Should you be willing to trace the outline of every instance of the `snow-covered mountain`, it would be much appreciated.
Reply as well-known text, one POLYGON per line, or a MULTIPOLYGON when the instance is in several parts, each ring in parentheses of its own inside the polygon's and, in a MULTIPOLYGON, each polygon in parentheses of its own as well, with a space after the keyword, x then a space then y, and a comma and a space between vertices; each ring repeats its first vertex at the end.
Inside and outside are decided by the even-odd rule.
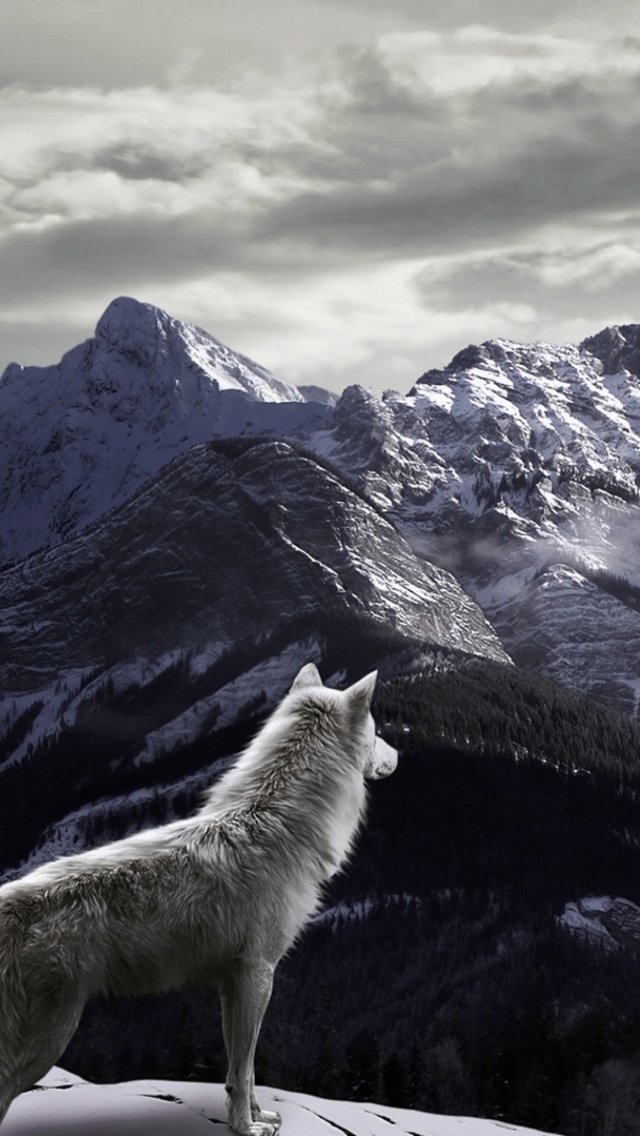
POLYGON ((639 690, 640 574, 638 570, 640 451, 640 326, 611 327, 577 347, 490 342, 461 351, 445 369, 424 374, 406 396, 390 391, 382 400, 356 386, 346 390, 336 404, 316 389, 312 401, 204 333, 149 305, 119 298, 100 319, 95 338, 68 353, 56 368, 7 368, 0 385, 4 501, 0 537, 7 556, 41 548, 6 566, 0 577, 0 765, 52 746, 87 715, 96 697, 122 717, 117 698, 158 689, 181 667, 182 696, 123 728, 122 743, 137 753, 163 757, 211 730, 212 715, 229 729, 261 692, 267 705, 280 697, 296 667, 308 657, 327 664, 326 676, 394 656, 408 646, 411 667, 420 644, 513 660, 634 714, 639 690))
POLYGON ((324 391, 289 386, 195 327, 178 322, 156 307, 121 297, 99 319, 95 337, 66 354, 58 365, 46 368, 8 366, 0 382, 0 559, 8 562, 73 536, 127 500, 169 462, 199 443, 240 434, 294 438, 335 469, 408 540, 417 556, 450 569, 483 610, 513 660, 586 691, 630 713, 637 713, 636 649, 640 646, 640 500, 640 324, 608 328, 577 346, 525 345, 499 340, 465 348, 444 368, 423 374, 406 396, 390 391, 381 400, 359 387, 348 388, 337 402, 324 391))
POLYGON ((35 676, 54 680, 70 668, 92 667, 212 641, 219 650, 249 638, 253 643, 279 627, 302 622, 312 613, 353 613, 407 637, 498 658, 506 658, 493 631, 474 604, 449 573, 417 558, 407 543, 384 518, 337 477, 288 443, 259 440, 235 452, 230 447, 203 443, 169 465, 127 503, 79 535, 7 569, 0 578, 0 623, 3 639, 2 684, 13 692, 31 687, 35 676))
POLYGON ((163 465, 202 440, 248 432, 287 434, 322 417, 322 405, 306 401, 296 388, 281 381, 254 362, 230 350, 201 329, 173 319, 159 308, 126 297, 113 300, 99 321, 93 338, 66 353, 58 365, 38 368, 9 364, 0 380, 0 561, 8 562, 65 537, 129 498, 138 486, 160 471, 163 465))
MULTIPOLYGON (((131 1082, 118 1085, 93 1085, 56 1067, 32 1091, 15 1100, 3 1126, 5 1136, 29 1136, 36 1131, 46 1136, 77 1133, 81 1136, 109 1136, 116 1132, 121 1136, 137 1136, 148 1132, 158 1136, 204 1136, 214 1124, 227 1134, 224 1086, 218 1084, 156 1080, 131 1082)), ((351 1136, 378 1136, 392 1125, 398 1136, 500 1136, 507 1131, 514 1136, 546 1136, 529 1128, 474 1118, 438 1116, 380 1105, 324 1100, 304 1094, 259 1087, 258 1094, 261 1103, 277 1109, 283 1115, 282 1136, 321 1136, 331 1130, 338 1130, 351 1136)))
POLYGON ((640 611, 640 325, 609 328, 578 346, 526 345, 497 340, 461 351, 445 369, 426 372, 406 397, 390 391, 381 401, 356 387, 346 391, 335 410, 308 444, 348 473, 405 536, 416 552, 451 569, 482 607, 514 661, 586 691, 630 713, 637 713, 640 611))
POLYGON ((488 615, 515 660, 633 713, 637 712, 640 615, 634 590, 640 583, 639 559, 640 539, 640 325, 607 329, 576 347, 531 346, 496 341, 462 353, 442 372, 428 372, 415 386, 409 399, 448 469, 447 499, 431 502, 427 524, 405 512, 403 531, 420 528, 436 539, 443 534, 442 562, 454 567, 488 615))

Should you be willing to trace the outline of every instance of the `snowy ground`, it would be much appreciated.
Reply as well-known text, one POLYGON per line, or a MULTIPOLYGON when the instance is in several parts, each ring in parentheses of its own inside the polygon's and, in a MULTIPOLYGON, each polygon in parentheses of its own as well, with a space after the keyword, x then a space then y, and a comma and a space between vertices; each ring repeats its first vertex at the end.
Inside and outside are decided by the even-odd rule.
MULTIPOLYGON (((89 1136, 205 1136, 215 1124, 222 1136, 226 1134, 224 1088, 218 1084, 146 1080, 110 1085, 93 1085, 56 1067, 31 1091, 22 1095, 12 1104, 2 1128, 2 1136, 61 1136, 64 1132, 89 1136)), ((396 1136, 543 1136, 530 1129, 488 1120, 433 1115, 377 1105, 325 1100, 298 1093, 263 1088, 258 1091, 259 1104, 268 1109, 276 1108, 282 1116, 282 1136, 329 1136, 341 1132, 348 1136, 388 1136, 392 1129, 396 1136)))

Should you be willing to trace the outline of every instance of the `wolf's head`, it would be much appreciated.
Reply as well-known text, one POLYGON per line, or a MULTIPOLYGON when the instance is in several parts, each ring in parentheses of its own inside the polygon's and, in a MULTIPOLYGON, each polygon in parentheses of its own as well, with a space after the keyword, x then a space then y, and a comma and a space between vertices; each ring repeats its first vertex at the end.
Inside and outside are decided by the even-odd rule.
MULTIPOLYGON (((362 773, 366 779, 379 779, 390 775, 396 768, 398 757, 397 751, 376 734, 375 722, 371 713, 371 705, 378 674, 374 671, 344 691, 331 691, 339 700, 341 710, 346 720, 352 738, 357 741, 362 773)), ((296 691, 323 686, 319 672, 314 664, 310 663, 303 667, 294 681, 291 690, 296 691)))

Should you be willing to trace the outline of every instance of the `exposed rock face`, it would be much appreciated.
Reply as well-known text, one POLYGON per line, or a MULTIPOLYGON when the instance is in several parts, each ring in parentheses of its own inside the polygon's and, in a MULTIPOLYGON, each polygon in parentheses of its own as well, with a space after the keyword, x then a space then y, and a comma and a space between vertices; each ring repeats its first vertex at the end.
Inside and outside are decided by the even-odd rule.
POLYGON ((560 923, 568 930, 609 951, 624 948, 633 955, 640 956, 640 908, 630 900, 620 897, 601 896, 586 898, 567 904, 560 918, 560 923))
POLYGON ((604 374, 613 375, 625 371, 640 379, 640 324, 607 327, 595 335, 584 340, 580 346, 582 351, 600 359, 604 374))

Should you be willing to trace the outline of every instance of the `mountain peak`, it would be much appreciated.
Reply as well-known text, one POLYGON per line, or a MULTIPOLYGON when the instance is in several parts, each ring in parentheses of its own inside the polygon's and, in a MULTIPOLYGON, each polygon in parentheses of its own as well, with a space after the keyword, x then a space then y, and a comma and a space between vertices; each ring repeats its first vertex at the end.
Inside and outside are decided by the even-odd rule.
POLYGON ((523 346, 504 339, 494 339, 478 344, 470 344, 458 352, 444 368, 432 368, 419 377, 416 384, 409 392, 409 397, 413 397, 426 385, 448 383, 459 374, 502 366, 516 350, 526 350, 523 346))
POLYGON ((580 350, 595 356, 602 362, 604 374, 613 375, 625 370, 636 377, 640 377, 640 324, 630 324, 626 325, 611 325, 594 335, 583 340, 580 345, 580 350))
POLYGON ((107 367, 112 368, 114 357, 138 368, 146 375, 154 377, 156 383, 172 388, 175 381, 186 392, 193 387, 208 386, 218 391, 234 390, 259 401, 274 402, 304 402, 297 388, 278 379, 259 364, 227 347, 212 335, 195 325, 172 318, 160 307, 121 295, 110 303, 97 324, 95 339, 90 341, 89 362, 97 354, 107 355, 107 367))
POLYGON ((156 364, 159 352, 166 343, 173 322, 165 311, 148 303, 143 303, 129 297, 118 297, 110 303, 98 322, 96 329, 96 340, 136 362, 147 371, 156 364))

